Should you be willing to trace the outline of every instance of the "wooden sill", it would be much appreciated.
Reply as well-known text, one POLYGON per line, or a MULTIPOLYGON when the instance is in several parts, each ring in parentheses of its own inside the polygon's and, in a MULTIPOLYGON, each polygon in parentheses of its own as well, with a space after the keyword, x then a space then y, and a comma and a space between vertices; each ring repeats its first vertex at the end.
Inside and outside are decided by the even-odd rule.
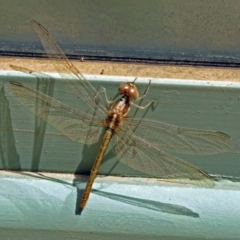
MULTIPOLYGON (((229 81, 240 82, 240 68, 209 67, 193 66, 163 65, 153 64, 127 63, 107 62, 89 61, 83 60, 83 63, 79 60, 72 60, 73 64, 79 69, 81 73, 86 74, 94 74, 96 75, 101 74, 102 70, 104 70, 104 75, 121 76, 146 77, 156 78, 181 79, 201 80, 212 81, 229 81)), ((10 68, 10 64, 29 68, 35 71, 44 72, 56 72, 49 60, 45 59, 35 59, 11 57, 0 57, 0 70, 13 70, 10 68)))

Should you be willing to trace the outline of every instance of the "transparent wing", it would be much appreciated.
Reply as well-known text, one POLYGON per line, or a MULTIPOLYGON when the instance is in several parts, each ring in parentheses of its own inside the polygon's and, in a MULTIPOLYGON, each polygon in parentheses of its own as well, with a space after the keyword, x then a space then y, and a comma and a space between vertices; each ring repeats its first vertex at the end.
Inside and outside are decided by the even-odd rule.
POLYGON ((215 131, 201 130, 188 128, 184 128, 162 122, 148 119, 126 118, 122 127, 122 129, 127 128, 133 133, 137 135, 154 146, 160 149, 167 151, 189 154, 215 154, 220 153, 227 152, 235 148, 235 144, 233 140, 226 134, 219 132, 215 131))
POLYGON ((146 173, 151 176, 164 179, 168 179, 172 181, 176 181, 182 183, 188 183, 203 187, 214 187, 214 182, 209 175, 200 169, 186 162, 163 151, 148 143, 141 139, 137 136, 129 129, 129 131, 121 131, 116 134, 116 143, 114 149, 114 151, 120 161, 134 169, 141 172, 146 173))
POLYGON ((97 104, 100 112, 101 110, 104 116, 107 108, 104 102, 101 97, 97 91, 85 78, 72 63, 68 60, 66 56, 46 29, 39 23, 35 21, 32 21, 32 26, 35 32, 39 38, 41 42, 43 47, 55 68, 62 78, 62 80, 68 82, 72 90, 82 101, 86 105, 87 109, 91 109, 94 112, 97 104))
POLYGON ((81 111, 80 109, 75 109, 56 100, 44 94, 29 87, 25 86, 20 83, 13 82, 9 82, 4 85, 5 91, 16 98, 19 102, 32 112, 49 123, 63 134, 73 140, 81 143, 90 144, 94 143, 98 140, 100 135, 102 131, 102 121, 96 117, 81 111))

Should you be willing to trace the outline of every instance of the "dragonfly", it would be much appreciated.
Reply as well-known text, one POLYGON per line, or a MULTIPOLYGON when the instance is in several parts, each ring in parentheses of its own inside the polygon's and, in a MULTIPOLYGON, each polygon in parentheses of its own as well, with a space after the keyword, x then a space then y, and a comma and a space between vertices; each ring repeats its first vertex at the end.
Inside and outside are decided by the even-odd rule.
MULTIPOLYGON (((188 154, 199 154, 204 155, 217 154, 227 152, 233 149, 235 145, 230 136, 222 132, 181 127, 151 119, 132 117, 127 117, 131 106, 143 109, 151 105, 153 101, 144 106, 137 105, 135 101, 145 97, 149 89, 150 82, 144 94, 140 97, 135 82, 120 83, 118 91, 120 98, 112 102, 107 99, 107 94, 104 88, 105 99, 68 59, 64 53, 46 29, 38 22, 32 21, 32 27, 40 40, 45 51, 60 76, 62 81, 69 86, 74 94, 76 94, 81 104, 77 107, 72 107, 42 93, 21 83, 13 82, 6 83, 4 87, 13 97, 17 98, 19 102, 59 131, 64 135, 73 140, 85 144, 92 144, 97 142, 102 135, 102 131, 105 130, 102 141, 81 199, 78 206, 83 209, 86 204, 90 194, 92 186, 107 147, 111 145, 112 149, 118 160, 136 170, 153 177, 184 183, 196 185, 202 187, 214 187, 214 181, 209 174, 197 167, 173 155, 168 152, 174 152, 188 154), (41 106, 49 105, 49 109, 41 106)), ((19 71, 24 71, 20 67, 19 71)))

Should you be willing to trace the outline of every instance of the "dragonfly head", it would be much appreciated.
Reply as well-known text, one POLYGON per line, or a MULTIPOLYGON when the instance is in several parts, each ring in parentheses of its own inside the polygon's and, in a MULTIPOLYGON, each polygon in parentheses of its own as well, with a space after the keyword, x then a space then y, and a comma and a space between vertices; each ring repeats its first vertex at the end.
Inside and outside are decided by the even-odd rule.
POLYGON ((118 93, 121 94, 128 96, 131 99, 129 100, 134 100, 138 98, 139 95, 136 85, 132 83, 121 83, 118 90, 118 93))

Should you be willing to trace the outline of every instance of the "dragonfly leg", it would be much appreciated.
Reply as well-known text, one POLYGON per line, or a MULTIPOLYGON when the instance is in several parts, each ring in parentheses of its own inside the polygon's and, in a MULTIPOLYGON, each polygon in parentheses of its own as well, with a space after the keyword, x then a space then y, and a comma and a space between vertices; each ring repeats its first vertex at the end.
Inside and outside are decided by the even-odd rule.
MULTIPOLYGON (((135 101, 140 100, 144 98, 145 98, 148 93, 150 87, 151 81, 150 79, 149 82, 149 83, 146 90, 145 90, 144 94, 138 97, 135 101)), ((136 79, 135 77, 135 79, 134 82, 136 79)))
POLYGON ((97 98, 100 93, 104 92, 105 97, 107 104, 111 105, 111 103, 112 105, 114 101, 112 101, 108 100, 107 93, 105 88, 101 86, 102 90, 100 91, 96 91, 98 92, 94 95, 94 99, 95 103, 97 102, 97 98))
POLYGON ((102 90, 104 93, 107 104, 109 104, 109 105, 114 103, 115 102, 108 99, 108 98, 106 89, 103 87, 102 86, 102 90))
MULTIPOLYGON (((148 107, 156 101, 154 100, 152 100, 152 101, 145 105, 146 106, 141 106, 133 102, 129 103, 139 109, 141 109, 141 110, 146 108, 148 107)), ((149 83, 143 95, 139 96, 135 101, 140 100, 144 98, 145 98, 148 93, 150 87, 151 81, 150 79, 149 82, 149 83)), ((135 78, 133 82, 133 83, 135 82, 137 78, 135 78)))
POLYGON ((152 100, 152 101, 145 105, 146 106, 141 106, 137 104, 136 104, 133 102, 129 103, 132 105, 137 108, 142 110, 148 107, 156 101, 154 100, 152 100))

